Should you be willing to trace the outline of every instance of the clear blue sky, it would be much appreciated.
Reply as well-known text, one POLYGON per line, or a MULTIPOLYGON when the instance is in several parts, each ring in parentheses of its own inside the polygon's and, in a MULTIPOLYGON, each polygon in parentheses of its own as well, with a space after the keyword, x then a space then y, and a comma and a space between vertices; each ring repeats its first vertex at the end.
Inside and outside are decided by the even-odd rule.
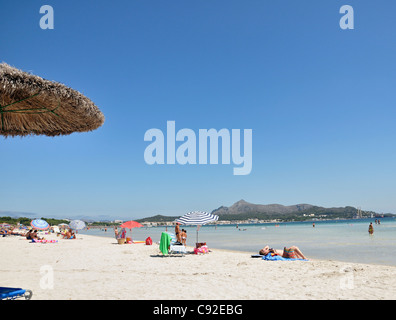
POLYGON ((136 218, 157 214, 180 215, 192 210, 212 210, 222 205, 228 206, 242 198, 249 202, 290 204, 307 203, 323 206, 359 206, 364 210, 396 213, 396 89, 396 33, 396 1, 330 0, 271 1, 263 0, 229 0, 73 1, 5 0, 0 3, 1 17, 0 60, 48 79, 61 82, 85 94, 99 106, 106 118, 104 126, 92 132, 59 137, 0 138, 2 165, 0 189, 0 210, 33 212, 48 217, 75 215, 106 215, 136 218), (146 130, 157 127, 165 132, 167 120, 176 120, 176 129, 189 128, 198 133, 199 129, 253 129, 253 169, 249 176, 232 175, 233 165, 146 165, 143 155, 148 142, 143 139, 146 130), (39 28, 40 7, 45 4, 53 5, 55 13, 55 30, 43 30, 39 28), (339 27, 340 7, 345 4, 353 5, 355 13, 355 30, 343 30, 339 27))

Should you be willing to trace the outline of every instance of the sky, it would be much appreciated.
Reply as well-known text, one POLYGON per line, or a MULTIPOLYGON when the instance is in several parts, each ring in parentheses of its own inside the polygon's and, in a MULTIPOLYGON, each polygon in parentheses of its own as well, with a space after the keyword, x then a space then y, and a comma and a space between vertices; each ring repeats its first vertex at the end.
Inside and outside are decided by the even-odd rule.
POLYGON ((204 0, 198 1, 174 0, 78 1, 2 0, 0 6, 3 14, 1 21, 0 61, 50 80, 60 82, 84 94, 98 106, 106 118, 104 125, 97 130, 53 138, 42 136, 0 138, 0 154, 3 164, 0 183, 0 210, 36 213, 44 217, 64 217, 78 215, 140 218, 160 214, 174 216, 196 210, 211 211, 221 206, 229 206, 240 199, 259 204, 279 203, 285 205, 304 203, 327 207, 355 206, 367 210, 396 213, 396 89, 395 1, 333 0, 290 0, 278 1, 204 0), (252 129, 252 171, 246 175, 233 175, 234 164, 146 164, 144 152, 151 142, 143 140, 146 131, 157 127, 167 137, 167 121, 175 121, 176 132, 186 127, 198 134, 200 129, 252 129), (54 8, 54 29, 40 29, 40 7, 48 4, 54 8), (340 8, 347 4, 354 8, 354 29, 340 29, 340 8))

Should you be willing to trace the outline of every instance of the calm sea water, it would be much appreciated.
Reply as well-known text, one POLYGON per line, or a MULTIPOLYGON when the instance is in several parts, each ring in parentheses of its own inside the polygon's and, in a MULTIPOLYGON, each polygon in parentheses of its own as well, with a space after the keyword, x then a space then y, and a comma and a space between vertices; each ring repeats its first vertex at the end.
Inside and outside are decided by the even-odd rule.
MULTIPOLYGON (((209 248, 227 249, 247 252, 254 255, 267 244, 271 247, 281 249, 285 246, 297 245, 307 258, 388 265, 396 265, 396 218, 382 218, 379 225, 374 223, 375 219, 321 221, 315 221, 315 228, 311 222, 302 222, 274 224, 259 224, 239 225, 237 229, 236 225, 202 226, 198 233, 198 242, 206 242, 209 248), (369 236, 368 229, 369 222, 373 222, 374 234, 369 236)), ((145 240, 149 235, 155 243, 160 241, 161 234, 167 227, 154 227, 148 228, 142 227, 128 230, 127 236, 131 236, 135 240, 145 240)), ((94 229, 79 231, 81 233, 99 236, 114 237, 114 228, 107 228, 107 232, 99 229, 94 229)), ((183 226, 187 231, 187 245, 194 246, 197 239, 196 226, 183 226)), ((174 232, 174 227, 168 227, 167 231, 174 232)))

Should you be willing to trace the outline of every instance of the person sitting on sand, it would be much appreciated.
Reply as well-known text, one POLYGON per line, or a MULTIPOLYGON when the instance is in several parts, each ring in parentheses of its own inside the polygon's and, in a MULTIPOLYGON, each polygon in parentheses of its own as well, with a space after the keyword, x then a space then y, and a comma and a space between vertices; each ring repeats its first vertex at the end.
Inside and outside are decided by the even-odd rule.
POLYGON ((27 240, 32 240, 33 238, 32 239, 32 234, 33 230, 29 230, 25 235, 27 240))
POLYGON ((38 235, 37 230, 31 230, 27 232, 26 235, 25 234, 27 240, 42 240, 43 238, 38 237, 38 235))
POLYGON ((38 235, 38 230, 34 230, 33 234, 32 232, 32 238, 34 239, 41 240, 44 238, 40 238, 38 235))
POLYGON ((73 234, 72 229, 68 229, 63 237, 65 239, 74 239, 76 238, 74 232, 73 234))
POLYGON ((266 255, 270 253, 281 256, 285 258, 298 258, 306 260, 306 258, 302 253, 298 247, 294 246, 292 246, 289 248, 284 247, 284 250, 278 250, 271 248, 270 249, 268 245, 259 251, 260 256, 261 255, 266 255))

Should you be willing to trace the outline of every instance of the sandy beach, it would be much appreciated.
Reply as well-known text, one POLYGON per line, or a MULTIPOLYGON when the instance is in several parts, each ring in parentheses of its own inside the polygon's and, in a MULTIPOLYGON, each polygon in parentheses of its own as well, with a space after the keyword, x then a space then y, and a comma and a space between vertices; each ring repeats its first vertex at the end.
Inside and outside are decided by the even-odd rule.
POLYGON ((313 299, 347 300, 352 299, 396 299, 396 266, 373 265, 321 260, 297 261, 267 261, 251 257, 250 253, 211 249, 209 254, 162 257, 157 243, 150 246, 143 244, 127 244, 119 245, 115 239, 88 235, 79 235, 77 240, 67 240, 51 235, 44 235, 48 239, 57 239, 58 243, 31 243, 23 237, 17 236, 0 237, 1 260, 0 265, 0 286, 21 288, 33 290, 33 300, 64 300, 129 299, 194 300, 198 299, 215 300, 313 299))

